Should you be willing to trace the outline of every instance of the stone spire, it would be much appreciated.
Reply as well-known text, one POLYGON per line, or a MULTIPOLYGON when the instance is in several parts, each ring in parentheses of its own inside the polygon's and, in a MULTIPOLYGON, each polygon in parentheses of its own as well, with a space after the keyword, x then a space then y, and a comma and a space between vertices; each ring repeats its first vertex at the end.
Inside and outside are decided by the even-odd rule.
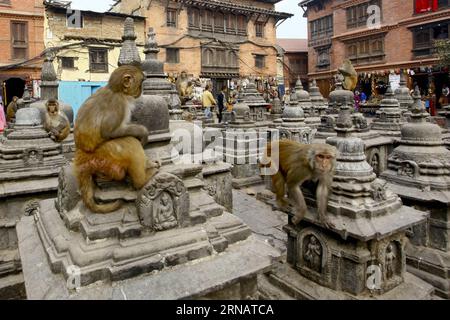
POLYGON ((395 97, 398 101, 400 105, 400 109, 401 109, 403 113, 406 113, 412 105, 413 104, 413 100, 410 94, 410 90, 407 86, 407 81, 405 72, 401 72, 400 79, 400 86, 395 91, 395 97))
POLYGON ((286 106, 283 111, 282 120, 281 126, 278 128, 280 132, 280 138, 282 138, 308 144, 312 142, 312 129, 306 125, 305 120, 305 115, 304 111, 298 101, 296 92, 292 92, 290 96, 290 100, 289 105, 286 106))
POLYGON ((42 67, 41 76, 41 83, 40 87, 41 93, 41 100, 58 99, 58 90, 59 84, 57 80, 57 75, 53 63, 55 56, 51 51, 47 51, 45 55, 44 62, 42 67))
POLYGON ((267 105, 266 101, 264 100, 263 95, 259 92, 258 92, 256 83, 254 77, 250 77, 249 82, 249 83, 245 88, 242 93, 242 100, 251 107, 255 105, 267 105))
POLYGON ((354 99, 354 94, 348 90, 344 90, 343 86, 344 76, 341 74, 337 74, 335 77, 335 90, 330 93, 329 98, 329 106, 332 110, 332 113, 339 113, 339 105, 349 105, 353 106, 355 102, 354 99))
POLYGON ((131 17, 127 17, 125 21, 124 26, 124 33, 122 37, 123 42, 122 47, 120 53, 118 64, 119 66, 126 65, 132 65, 139 66, 141 65, 141 61, 137 47, 135 42, 137 38, 135 31, 134 21, 131 17))
POLYGON ((296 83, 295 89, 296 99, 297 99, 299 104, 305 113, 307 117, 313 116, 313 105, 311 101, 311 98, 309 94, 304 88, 301 80, 300 77, 299 77, 296 83))
POLYGON ((376 119, 373 121, 371 129, 383 131, 382 135, 389 135, 400 136, 400 131, 404 121, 402 118, 402 112, 398 101, 395 97, 391 87, 389 86, 386 93, 384 98, 381 102, 380 109, 376 113, 376 119))
POLYGON ((313 106, 315 110, 317 110, 320 116, 325 114, 325 112, 328 107, 325 103, 325 101, 317 85, 317 83, 315 79, 311 82, 310 89, 310 98, 313 106))

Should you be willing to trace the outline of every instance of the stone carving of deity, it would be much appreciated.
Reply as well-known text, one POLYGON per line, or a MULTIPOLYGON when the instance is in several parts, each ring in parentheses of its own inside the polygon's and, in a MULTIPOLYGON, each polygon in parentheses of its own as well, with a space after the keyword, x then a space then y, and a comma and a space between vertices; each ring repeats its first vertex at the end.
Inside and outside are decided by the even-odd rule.
POLYGON ((371 165, 374 171, 377 176, 379 175, 379 155, 377 154, 373 154, 372 158, 371 159, 371 165))
POLYGON ((322 248, 320 243, 316 237, 312 235, 309 239, 309 243, 307 245, 306 250, 304 255, 304 259, 308 268, 317 272, 320 273, 322 268, 322 248))
POLYGON ((395 270, 396 260, 397 258, 394 251, 394 244, 390 243, 392 244, 389 244, 386 250, 386 273, 387 279, 391 279, 395 274, 395 270))
POLYGON ((412 178, 413 177, 415 176, 415 169, 413 165, 411 163, 407 162, 403 164, 399 170, 399 175, 407 176, 412 178))
POLYGON ((171 197, 167 192, 163 192, 160 196, 159 206, 156 208, 154 220, 155 221, 154 228, 157 230, 165 230, 177 227, 178 223, 175 214, 174 205, 173 201, 171 197))

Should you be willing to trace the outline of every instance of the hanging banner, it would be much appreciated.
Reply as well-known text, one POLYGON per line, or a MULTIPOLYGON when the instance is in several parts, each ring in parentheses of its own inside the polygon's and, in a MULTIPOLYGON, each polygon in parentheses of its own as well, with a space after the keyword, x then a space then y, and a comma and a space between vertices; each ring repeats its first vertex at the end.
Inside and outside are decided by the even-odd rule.
POLYGON ((394 91, 400 87, 400 75, 398 75, 394 73, 389 75, 389 82, 392 89, 394 91))
POLYGON ((416 14, 424 13, 427 12, 436 11, 438 7, 438 0, 415 0, 415 10, 416 14))

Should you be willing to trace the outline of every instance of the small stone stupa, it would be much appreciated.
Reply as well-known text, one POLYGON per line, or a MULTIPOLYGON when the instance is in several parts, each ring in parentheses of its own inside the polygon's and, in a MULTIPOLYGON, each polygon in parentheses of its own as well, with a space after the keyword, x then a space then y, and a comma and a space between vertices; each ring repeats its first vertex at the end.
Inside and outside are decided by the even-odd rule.
POLYGON ((253 236, 251 231, 242 221, 216 202, 203 175, 205 165, 193 163, 181 163, 171 155, 172 148, 169 130, 168 103, 164 98, 156 94, 158 81, 154 81, 152 70, 159 71, 147 67, 156 64, 148 55, 143 63, 147 78, 144 83, 144 93, 138 101, 143 115, 138 120, 149 129, 149 144, 144 148, 151 161, 160 160, 162 165, 159 172, 140 190, 134 190, 127 180, 121 182, 97 181, 96 201, 106 203, 121 200, 123 204, 121 208, 109 214, 95 214, 85 207, 79 193, 79 188, 71 167, 64 168, 59 175, 58 197, 56 201, 42 201, 33 217, 24 218, 18 227, 19 244, 22 257, 25 282, 29 299, 102 299, 125 300, 129 299, 160 300, 227 297, 233 299, 248 299, 256 297, 257 275, 270 269, 272 265, 272 257, 279 253, 253 236))
POLYGON ((327 143, 338 148, 338 154, 335 174, 328 205, 328 219, 334 226, 329 229, 325 227, 318 221, 315 201, 312 190, 303 188, 309 210, 304 220, 297 226, 292 224, 290 214, 289 223, 284 229, 288 236, 287 265, 281 265, 269 276, 272 283, 288 289, 286 292, 295 293, 295 297, 315 300, 332 299, 430 299, 433 288, 406 271, 406 233, 409 228, 424 222, 427 217, 426 213, 404 206, 398 196, 386 189, 384 181, 377 179, 366 159, 363 140, 352 135, 354 129, 350 105, 343 105, 336 123, 337 136, 328 139, 327 143))
POLYGON ((250 114, 257 127, 262 127, 270 125, 269 121, 270 113, 268 110, 269 105, 264 99, 262 94, 258 91, 256 83, 254 77, 250 77, 248 85, 240 92, 239 100, 243 101, 250 109, 250 114))
POLYGON ((278 129, 280 133, 280 139, 286 139, 302 143, 308 144, 312 143, 313 138, 313 131, 310 127, 306 125, 305 120, 305 115, 303 110, 301 106, 297 100, 297 93, 293 92, 290 97, 290 103, 284 109, 282 118, 282 122, 278 129))
POLYGON ((399 137, 401 133, 401 128, 405 121, 398 101, 395 97, 393 92, 390 86, 389 86, 386 93, 384 98, 381 102, 380 109, 376 113, 376 118, 371 125, 371 129, 374 130, 380 131, 381 134, 385 136, 394 136, 399 137))
POLYGON ((326 114, 328 107, 327 103, 325 103, 325 100, 322 95, 315 79, 314 79, 311 84, 309 89, 310 89, 309 93, 312 104, 317 116, 320 117, 326 114))
POLYGON ((400 79, 400 85, 395 91, 395 98, 398 100, 401 111, 403 116, 406 117, 406 113, 408 113, 413 104, 414 100, 411 96, 409 88, 407 86, 407 80, 405 72, 401 72, 400 79))
POLYGON ((42 125, 40 111, 35 108, 25 108, 17 110, 16 121, 12 130, 4 137, 0 138, 0 281, 0 299, 25 298, 24 281, 21 272, 21 263, 19 255, 16 231, 16 225, 23 215, 29 213, 33 210, 33 201, 41 199, 48 199, 56 197, 59 169, 66 164, 66 160, 63 156, 61 145, 51 140, 42 125))
POLYGON ((299 77, 296 84, 295 91, 296 99, 303 110, 305 114, 305 124, 313 129, 317 129, 321 122, 320 117, 317 116, 315 108, 313 104, 309 93, 304 88, 302 82, 299 77))
POLYGON ((233 108, 229 116, 230 119, 223 133, 223 142, 217 148, 217 152, 223 155, 225 163, 232 164, 233 188, 241 188, 260 183, 262 182, 258 164, 258 160, 262 152, 263 147, 259 136, 261 131, 257 130, 256 123, 249 107, 244 101, 240 100, 233 108))
MULTIPOLYGON (((30 107, 36 108, 40 110, 42 118, 42 121, 44 121, 47 110, 45 104, 50 99, 54 99, 58 100, 58 94, 59 82, 57 79, 57 75, 53 63, 56 55, 49 50, 45 55, 44 63, 43 64, 41 74, 41 82, 40 89, 41 95, 40 100, 30 104, 30 107)), ((71 106, 59 100, 60 110, 65 113, 73 127, 74 115, 73 110, 71 106)))
POLYGON ((436 289, 436 294, 443 298, 450 299, 450 236, 449 216, 450 208, 450 151, 445 148, 442 140, 441 129, 438 125, 427 122, 428 114, 421 100, 420 93, 417 88, 414 94, 414 102, 411 108, 410 122, 402 127, 402 135, 398 147, 393 151, 388 160, 388 169, 381 176, 389 182, 388 187, 396 192, 402 199, 404 203, 420 210, 431 213, 428 222, 414 228, 410 237, 411 241, 407 248, 407 261, 410 271, 419 277, 434 285, 436 289))
POLYGON ((397 195, 386 188, 386 182, 378 178, 366 159, 366 149, 364 141, 359 137, 353 111, 353 102, 350 98, 352 92, 341 89, 342 96, 335 92, 333 96, 340 106, 340 110, 335 122, 335 130, 338 136, 330 137, 325 142, 336 147, 338 151, 335 173, 331 187, 327 211, 328 219, 332 226, 328 228, 318 220, 317 207, 314 184, 305 184, 302 188, 308 207, 308 212, 302 222, 297 226, 292 223, 293 212, 289 212, 289 224, 284 227, 288 237, 287 264, 279 264, 268 277, 269 282, 295 298, 316 299, 320 300, 327 299, 430 299, 434 288, 406 271, 406 234, 409 229, 425 222, 427 218, 427 213, 405 206, 397 195))

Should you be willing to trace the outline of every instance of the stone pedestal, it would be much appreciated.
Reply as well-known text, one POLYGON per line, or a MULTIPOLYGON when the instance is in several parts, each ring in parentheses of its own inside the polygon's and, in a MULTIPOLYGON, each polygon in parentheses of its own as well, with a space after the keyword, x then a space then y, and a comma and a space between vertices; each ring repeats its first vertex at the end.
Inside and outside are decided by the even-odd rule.
POLYGON ((201 176, 202 166, 169 166, 164 167, 142 190, 134 191, 125 184, 104 184, 96 194, 96 200, 106 202, 120 199, 126 203, 119 211, 106 215, 92 214, 77 197, 75 192, 78 188, 69 166, 61 172, 58 199, 42 201, 32 218, 24 219, 18 227, 19 247, 24 257, 23 269, 28 299, 181 299, 206 297, 226 291, 233 292, 232 288, 238 286, 240 295, 233 298, 248 299, 256 297, 256 278, 258 274, 268 271, 273 263, 272 258, 278 255, 276 250, 252 237, 250 229, 236 217, 223 210, 205 190, 201 176), (76 291, 71 291, 68 283, 80 285, 76 291))
POLYGON ((303 221, 297 227, 291 223, 293 213, 289 212, 289 224, 283 228, 288 236, 288 246, 287 261, 290 265, 289 271, 281 272, 278 268, 268 276, 272 283, 279 283, 281 288, 288 289, 299 298, 314 299, 405 299, 430 298, 433 288, 420 280, 406 272, 406 233, 409 229, 426 221, 427 213, 402 205, 400 198, 386 188, 386 182, 377 178, 366 159, 363 140, 350 134, 355 130, 350 113, 350 106, 344 105, 336 123, 337 137, 328 138, 327 143, 336 147, 338 151, 336 170, 329 199, 327 216, 333 227, 327 228, 319 222, 317 213, 313 187, 304 185, 304 189, 309 211, 303 221))
POLYGON ((389 157, 387 170, 381 176, 389 182, 388 186, 400 196, 405 204, 431 214, 427 222, 411 230, 410 237, 411 241, 407 248, 407 257, 408 269, 419 277, 425 280, 436 288, 436 294, 444 298, 450 298, 450 209, 450 151, 445 148, 442 139, 440 127, 426 121, 428 115, 420 99, 420 94, 417 90, 414 97, 415 101, 411 109, 410 122, 402 127, 402 136, 398 146, 389 157))
POLYGON ((0 299, 24 298, 23 278, 21 274, 21 266, 19 253, 17 246, 16 224, 23 215, 31 212, 36 201, 56 197, 59 169, 66 164, 66 160, 63 156, 61 145, 56 143, 49 138, 47 132, 43 129, 39 110, 34 108, 19 109, 16 115, 16 122, 12 130, 8 132, 6 137, 2 137, 0 143, 0 285, 0 299))

